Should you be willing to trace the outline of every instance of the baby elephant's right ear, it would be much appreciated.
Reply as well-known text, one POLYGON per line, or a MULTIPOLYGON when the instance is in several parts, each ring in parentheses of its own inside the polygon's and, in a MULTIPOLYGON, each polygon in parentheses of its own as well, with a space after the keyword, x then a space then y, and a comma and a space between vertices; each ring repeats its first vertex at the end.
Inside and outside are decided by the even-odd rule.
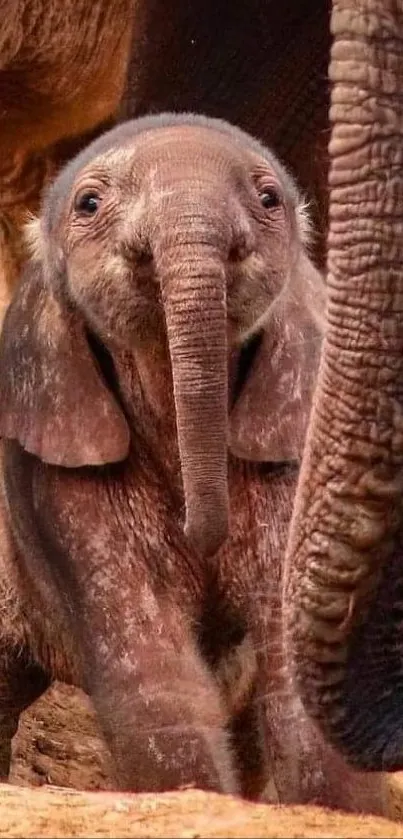
POLYGON ((44 283, 42 268, 40 262, 32 262, 27 267, 6 314, 0 339, 0 436, 17 440, 24 449, 48 463, 70 467, 105 464, 122 460, 127 456, 129 447, 129 429, 122 411, 104 381, 96 360, 89 347, 83 322, 76 312, 59 303, 44 283))

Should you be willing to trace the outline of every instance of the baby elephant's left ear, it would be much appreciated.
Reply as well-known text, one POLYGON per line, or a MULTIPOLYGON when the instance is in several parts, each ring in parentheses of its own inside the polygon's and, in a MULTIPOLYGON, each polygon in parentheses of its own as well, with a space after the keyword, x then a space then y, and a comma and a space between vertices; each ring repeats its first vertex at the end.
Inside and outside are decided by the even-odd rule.
POLYGON ((287 462, 300 459, 302 453, 309 416, 312 396, 318 368, 324 321, 325 291, 323 279, 306 255, 302 254, 299 260, 295 276, 291 280, 289 290, 276 303, 264 327, 261 340, 238 398, 230 414, 230 450, 234 455, 247 460, 266 462, 287 462))

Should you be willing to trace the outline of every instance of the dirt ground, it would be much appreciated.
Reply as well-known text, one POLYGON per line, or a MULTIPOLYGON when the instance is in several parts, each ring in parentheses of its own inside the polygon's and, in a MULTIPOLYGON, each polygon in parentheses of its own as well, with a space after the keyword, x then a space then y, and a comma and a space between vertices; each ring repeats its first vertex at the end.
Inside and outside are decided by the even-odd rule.
POLYGON ((40 786, 45 784, 90 790, 113 789, 110 756, 98 729, 95 715, 88 697, 81 691, 70 686, 56 682, 44 695, 21 716, 18 733, 14 738, 10 781, 14 784, 40 786))
POLYGON ((129 795, 109 793, 88 793, 48 788, 31 790, 0 784, 0 838, 5 839, 33 839, 38 836, 59 839, 70 837, 90 837, 148 839, 177 837, 181 839, 206 839, 223 838, 288 839, 292 837, 330 839, 334 837, 403 837, 403 826, 381 818, 349 815, 314 807, 284 807, 252 804, 230 797, 204 793, 196 790, 156 795, 129 795))
POLYGON ((119 794, 95 796, 53 790, 29 791, 20 787, 49 785, 90 791, 109 790, 113 788, 110 756, 99 732, 91 704, 83 692, 61 683, 55 683, 44 696, 22 715, 17 735, 14 739, 11 778, 12 786, 0 785, 0 837, 35 836, 100 836, 167 837, 177 835, 186 838, 222 836, 241 837, 250 835, 258 837, 314 836, 327 837, 344 836, 403 836, 403 772, 390 777, 390 817, 402 821, 400 825, 369 817, 348 816, 311 807, 279 808, 248 804, 219 796, 206 796, 196 791, 158 796, 123 796, 119 794))

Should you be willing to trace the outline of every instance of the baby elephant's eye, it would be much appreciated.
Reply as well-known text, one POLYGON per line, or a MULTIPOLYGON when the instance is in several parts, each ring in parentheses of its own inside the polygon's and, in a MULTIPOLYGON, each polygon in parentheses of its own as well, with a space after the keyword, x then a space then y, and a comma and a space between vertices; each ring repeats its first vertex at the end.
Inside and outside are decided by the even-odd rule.
POLYGON ((281 204, 281 200, 280 196, 277 191, 273 188, 268 188, 260 193, 260 201, 264 208, 268 209, 272 209, 277 207, 281 204))
POLYGON ((84 216, 94 216, 98 210, 100 205, 100 196, 94 191, 89 191, 83 192, 76 196, 74 204, 74 208, 77 213, 84 216))

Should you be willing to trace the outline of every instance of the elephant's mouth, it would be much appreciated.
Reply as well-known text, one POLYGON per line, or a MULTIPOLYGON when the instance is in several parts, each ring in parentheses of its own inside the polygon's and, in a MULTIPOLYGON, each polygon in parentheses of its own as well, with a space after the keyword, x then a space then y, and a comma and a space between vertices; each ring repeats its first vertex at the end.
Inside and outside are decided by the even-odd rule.
POLYGON ((123 402, 120 395, 119 382, 113 359, 111 353, 96 334, 86 326, 86 334, 89 345, 93 355, 98 365, 99 371, 105 384, 119 403, 120 406, 124 412, 123 402))
POLYGON ((263 332, 259 331, 243 345, 233 350, 231 354, 229 365, 229 410, 231 411, 239 398, 251 372, 256 355, 261 345, 263 336, 263 332))
MULTIPOLYGON (((238 400, 252 370, 255 358, 262 342, 263 331, 257 333, 242 346, 234 348, 230 354, 229 365, 229 410, 231 411, 238 400)), ((87 326, 86 333, 88 342, 99 367, 102 376, 108 388, 114 393, 115 397, 119 398, 119 390, 118 379, 111 354, 99 338, 87 326)))

